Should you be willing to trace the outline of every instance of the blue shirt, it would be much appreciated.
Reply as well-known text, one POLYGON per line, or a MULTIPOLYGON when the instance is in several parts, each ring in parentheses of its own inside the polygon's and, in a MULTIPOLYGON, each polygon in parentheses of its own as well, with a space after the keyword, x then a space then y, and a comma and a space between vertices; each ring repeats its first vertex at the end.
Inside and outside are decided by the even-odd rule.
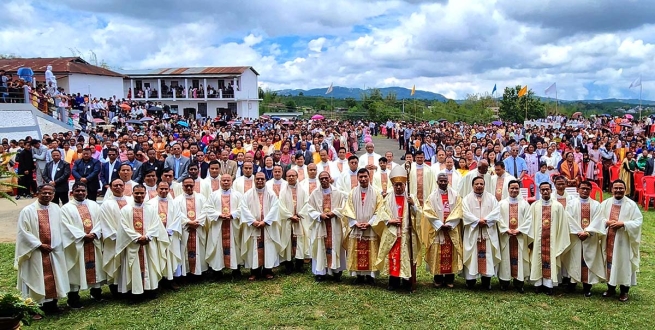
POLYGON ((526 173, 528 169, 525 159, 519 157, 513 158, 515 157, 510 156, 504 160, 505 168, 506 172, 507 172, 511 175, 515 176, 518 180, 520 178, 521 174, 524 170, 526 173), (516 164, 516 169, 515 171, 514 164, 516 164), (517 161, 515 162, 514 163, 514 158, 517 161))

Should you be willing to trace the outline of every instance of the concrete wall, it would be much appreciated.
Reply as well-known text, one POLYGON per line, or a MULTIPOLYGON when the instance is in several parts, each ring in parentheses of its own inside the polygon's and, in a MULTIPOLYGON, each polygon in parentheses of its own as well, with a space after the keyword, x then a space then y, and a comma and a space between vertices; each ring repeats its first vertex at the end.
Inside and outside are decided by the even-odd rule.
POLYGON ((235 97, 238 99, 258 99, 258 78, 256 74, 251 70, 247 70, 241 75, 240 82, 240 90, 235 92, 235 97))
POLYGON ((22 139, 28 136, 39 139, 45 134, 51 134, 55 132, 65 132, 71 130, 72 128, 53 118, 42 113, 31 105, 22 103, 0 104, 0 138, 17 139, 22 139))
POLYGON ((72 74, 68 77, 69 83, 69 88, 66 90, 71 93, 91 94, 94 97, 101 98, 109 98, 113 96, 122 97, 123 93, 123 77, 113 77, 79 74, 72 74))

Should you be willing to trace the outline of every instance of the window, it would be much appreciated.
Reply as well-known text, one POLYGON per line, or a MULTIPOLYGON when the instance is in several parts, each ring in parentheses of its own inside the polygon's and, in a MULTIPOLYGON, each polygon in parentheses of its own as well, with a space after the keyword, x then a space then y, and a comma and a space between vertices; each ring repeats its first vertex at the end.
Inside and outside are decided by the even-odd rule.
POLYGON ((171 81, 171 88, 177 88, 178 86, 178 81, 171 81))

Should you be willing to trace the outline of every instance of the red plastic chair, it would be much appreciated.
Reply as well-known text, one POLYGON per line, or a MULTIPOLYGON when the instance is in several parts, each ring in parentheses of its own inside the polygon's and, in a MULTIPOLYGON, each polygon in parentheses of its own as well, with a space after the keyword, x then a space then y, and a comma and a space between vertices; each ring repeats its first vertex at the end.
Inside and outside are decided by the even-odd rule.
POLYGON ((528 192, 528 196, 527 200, 530 204, 537 200, 536 199, 535 195, 538 188, 536 185, 534 180, 529 176, 524 176, 522 180, 521 180, 523 188, 527 188, 528 192))
POLYGON ((590 194, 590 198, 599 202, 602 202, 603 200, 603 191, 596 185, 597 186, 592 185, 592 189, 590 194))
POLYGON ((610 178, 610 183, 615 181, 619 179, 620 165, 614 165, 609 168, 610 178))
POLYGON ((596 188, 601 189, 599 185, 595 182, 594 181, 590 181, 590 182, 592 186, 592 188, 596 188))
POLYGON ((638 201, 640 200, 639 196, 640 197, 644 190, 643 185, 639 184, 644 176, 644 172, 642 171, 635 171, 633 174, 634 190, 635 188, 634 195, 635 199, 638 201))
POLYGON ((642 202, 643 208, 644 206, 645 211, 648 211, 648 207, 651 199, 655 199, 655 176, 644 176, 642 179, 643 193, 642 202))
POLYGON ((603 179, 604 181, 603 172, 603 167, 602 162, 598 162, 600 163, 597 163, 597 177, 598 185, 602 190, 603 184, 603 179))

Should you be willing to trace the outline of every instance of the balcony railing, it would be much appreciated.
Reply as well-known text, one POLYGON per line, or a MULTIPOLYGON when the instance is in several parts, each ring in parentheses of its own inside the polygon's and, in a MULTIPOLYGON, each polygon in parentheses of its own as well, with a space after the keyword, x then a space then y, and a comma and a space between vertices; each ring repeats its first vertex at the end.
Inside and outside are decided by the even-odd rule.
MULTIPOLYGON (((175 96, 173 91, 161 92, 161 97, 158 91, 140 91, 138 89, 134 95, 125 94, 127 98, 138 99, 180 99, 184 100, 199 99, 206 99, 202 90, 195 91, 189 91, 188 96, 184 94, 179 90, 175 90, 175 96), (146 97, 146 92, 148 94, 146 97)), ((225 91, 219 90, 217 91, 208 91, 207 95, 207 99, 235 99, 235 91, 225 91)))

